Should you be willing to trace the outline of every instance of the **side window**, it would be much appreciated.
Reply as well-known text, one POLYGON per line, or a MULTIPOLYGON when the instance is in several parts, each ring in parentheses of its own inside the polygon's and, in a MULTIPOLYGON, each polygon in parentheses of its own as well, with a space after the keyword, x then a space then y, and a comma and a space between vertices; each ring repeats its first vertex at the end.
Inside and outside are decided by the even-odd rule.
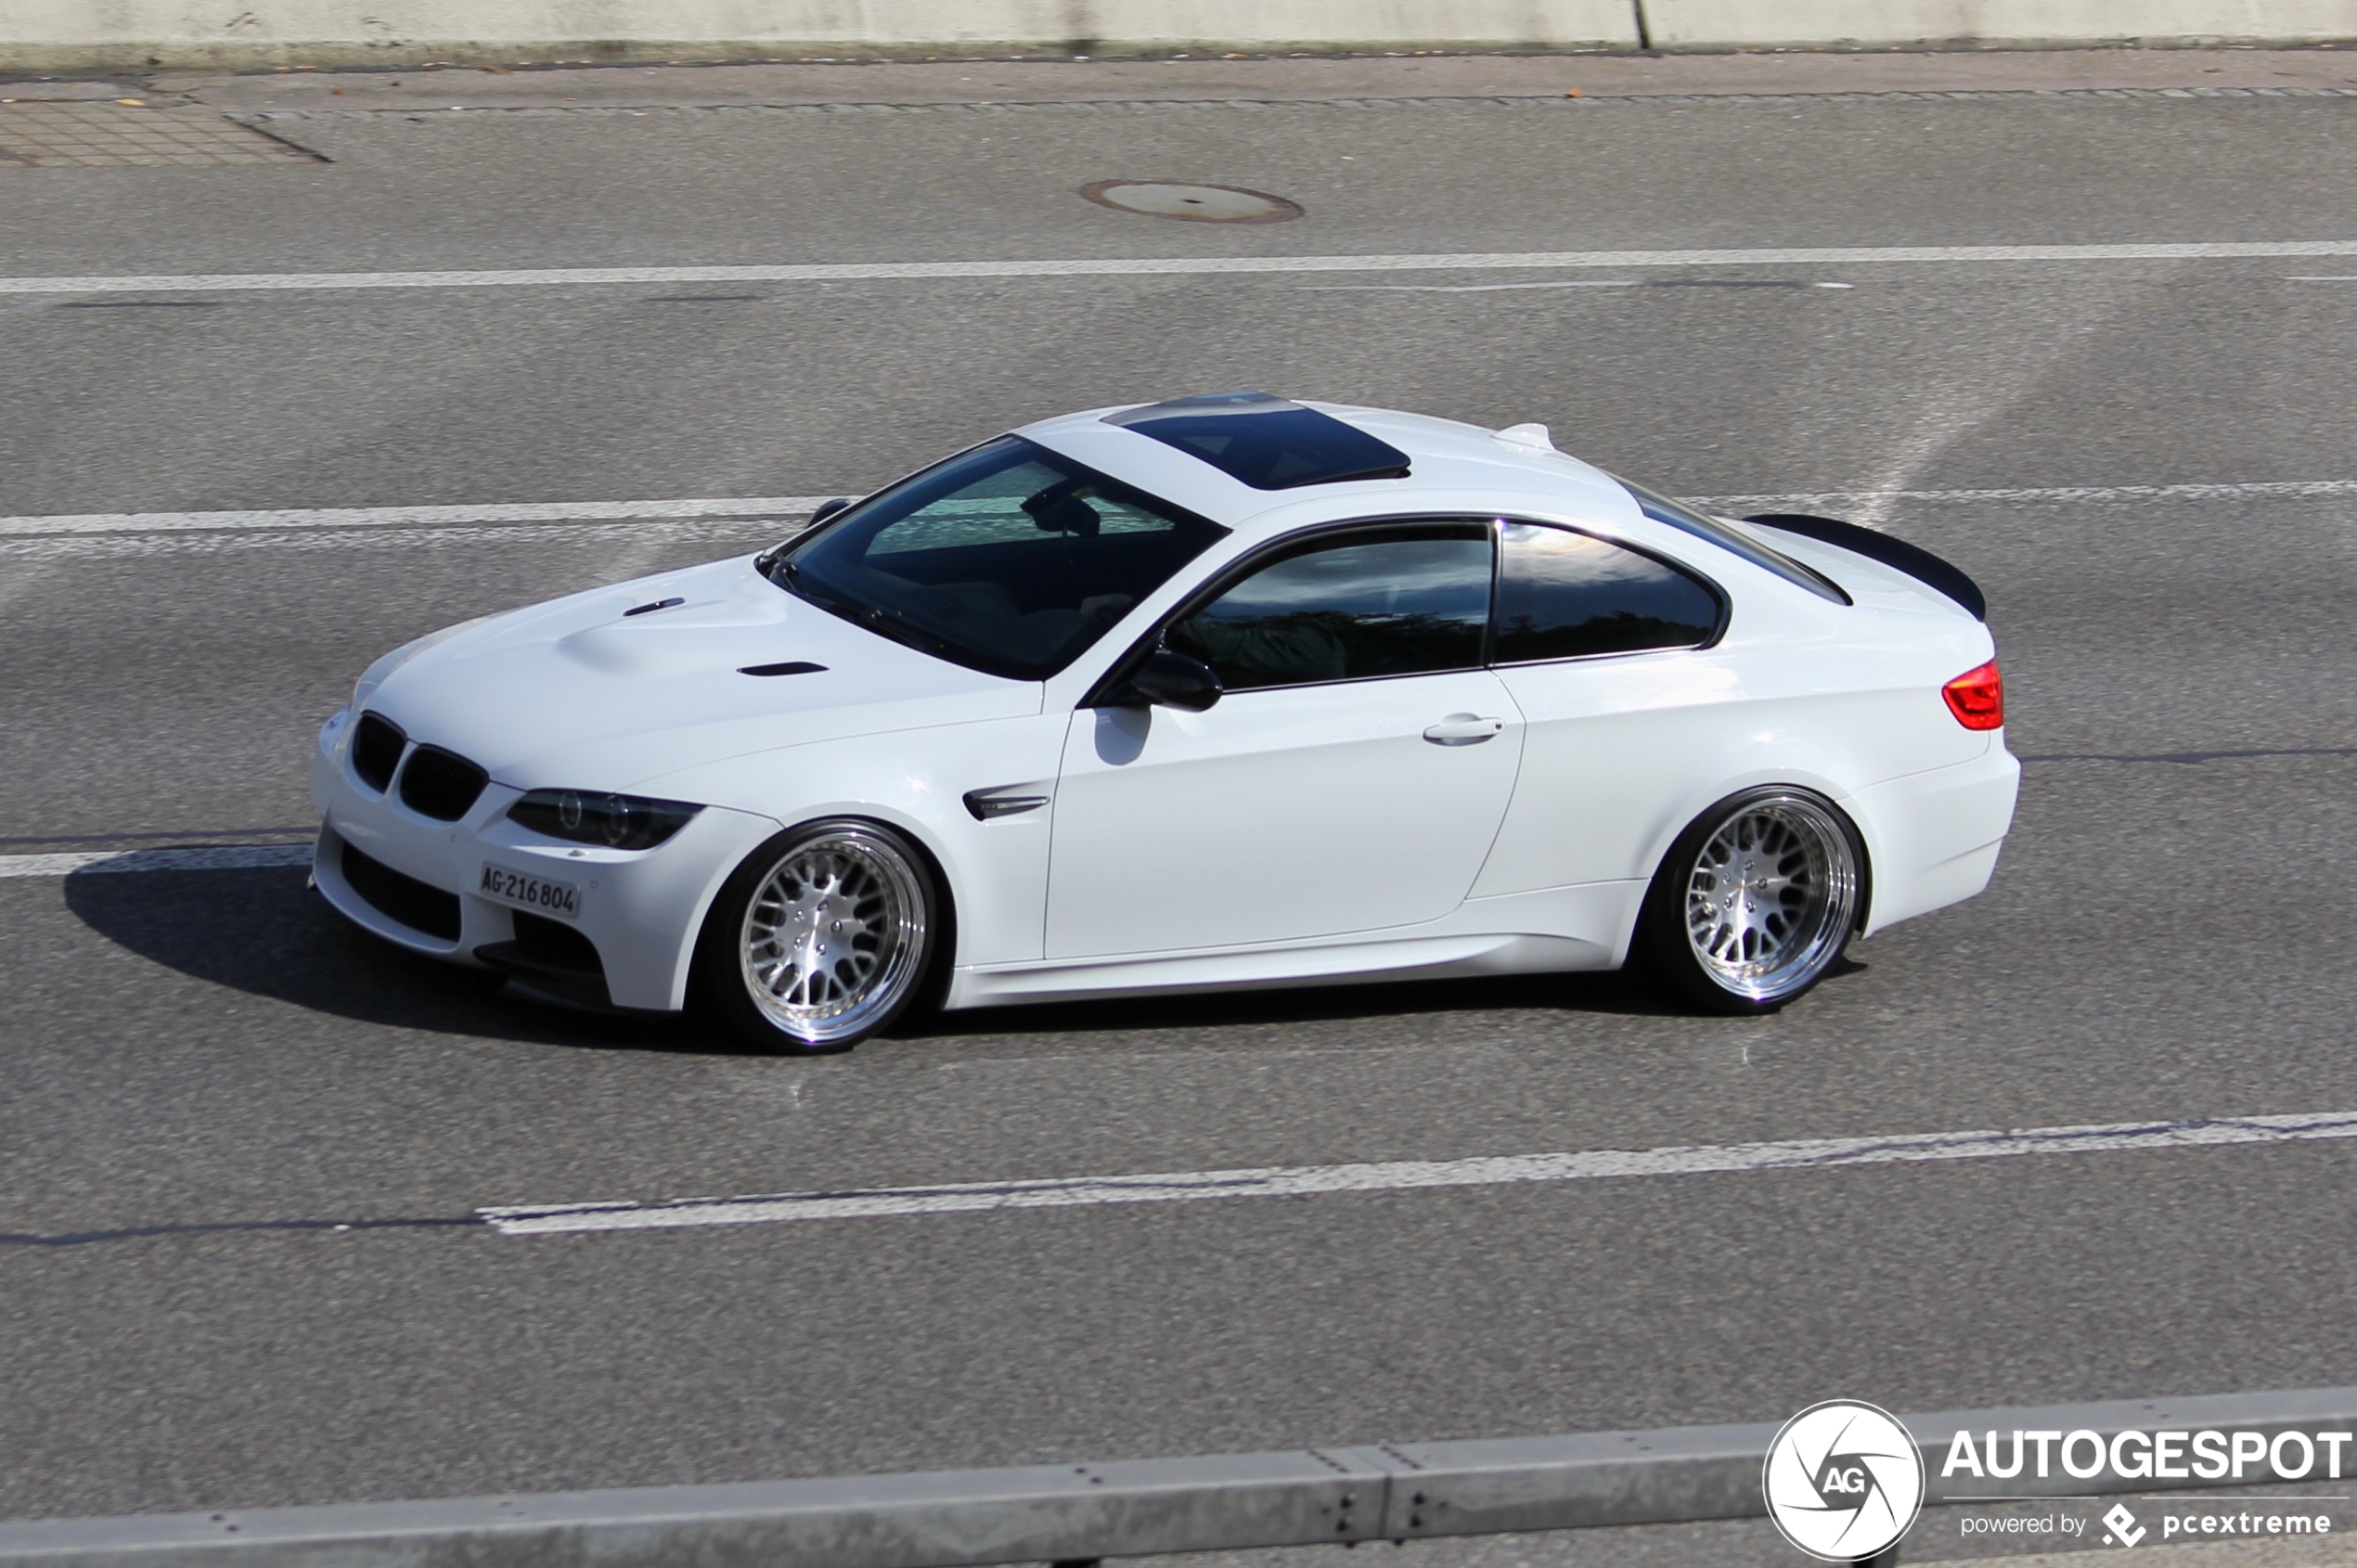
POLYGON ((1720 604, 1714 592, 1688 573, 1650 557, 1572 530, 1509 521, 1502 525, 1495 661, 1500 663, 1526 662, 1659 649, 1695 647, 1712 640, 1720 622, 1720 604))
POLYGON ((1437 523, 1350 533, 1308 545, 1259 570, 1168 630, 1166 645, 1209 663, 1230 691, 1479 668, 1490 604, 1493 546, 1485 524, 1437 523))

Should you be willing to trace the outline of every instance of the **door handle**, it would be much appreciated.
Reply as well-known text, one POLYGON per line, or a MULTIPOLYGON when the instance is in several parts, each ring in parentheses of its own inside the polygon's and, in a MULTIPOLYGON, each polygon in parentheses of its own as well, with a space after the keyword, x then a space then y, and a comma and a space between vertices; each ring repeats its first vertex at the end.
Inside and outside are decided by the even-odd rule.
POLYGON ((1502 732, 1503 721, 1498 718, 1478 716, 1471 713, 1455 713, 1423 730, 1423 739, 1433 743, 1447 746, 1460 746, 1476 744, 1492 739, 1502 732))

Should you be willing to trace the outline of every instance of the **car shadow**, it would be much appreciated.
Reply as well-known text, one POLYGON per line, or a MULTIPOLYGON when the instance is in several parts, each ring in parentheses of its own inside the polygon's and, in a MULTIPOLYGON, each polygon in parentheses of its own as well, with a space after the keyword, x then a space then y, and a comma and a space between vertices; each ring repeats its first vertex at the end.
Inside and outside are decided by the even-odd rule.
MULTIPOLYGON (((502 994, 499 978, 406 952, 353 927, 307 887, 300 868, 75 874, 64 879, 65 904, 89 929, 130 952, 192 978, 337 1017, 391 1027, 528 1043, 703 1055, 760 1054, 698 1019, 663 1015, 602 1014, 502 994)), ((1186 1031, 1508 1010, 1636 1017, 1681 1015, 1639 978, 1616 972, 1376 983, 1043 1004, 946 1014, 926 1012, 889 1031, 896 1040, 1186 1031)), ((1865 965, 1845 958, 1832 975, 1863 972, 1865 965)))
POLYGON ((731 1047, 727 1038, 673 1017, 593 1014, 504 996, 498 977, 406 952, 354 927, 310 890, 300 867, 130 873, 79 872, 63 880, 67 908, 94 932, 128 951, 192 978, 337 1017, 392 1027, 534 1043, 702 1052, 731 1047))

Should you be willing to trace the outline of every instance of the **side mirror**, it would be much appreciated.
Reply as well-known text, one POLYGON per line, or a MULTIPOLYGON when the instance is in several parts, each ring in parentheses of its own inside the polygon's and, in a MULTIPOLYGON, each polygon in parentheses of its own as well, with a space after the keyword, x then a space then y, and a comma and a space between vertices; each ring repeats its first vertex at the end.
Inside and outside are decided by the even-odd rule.
POLYGON ((1200 713, 1217 703, 1225 690, 1217 674, 1203 662, 1167 649, 1157 649, 1128 680, 1108 695, 1107 705, 1132 707, 1158 705, 1200 713))
POLYGON ((806 527, 814 528, 823 523, 854 504, 850 497, 836 497, 822 503, 812 511, 806 527))

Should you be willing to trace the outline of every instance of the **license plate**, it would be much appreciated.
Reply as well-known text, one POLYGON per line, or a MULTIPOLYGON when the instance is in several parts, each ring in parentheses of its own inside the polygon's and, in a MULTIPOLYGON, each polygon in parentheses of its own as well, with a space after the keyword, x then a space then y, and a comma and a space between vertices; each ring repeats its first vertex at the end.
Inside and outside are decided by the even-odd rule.
POLYGON ((579 889, 573 884, 551 880, 489 864, 483 865, 479 891, 480 894, 531 910, 575 919, 579 913, 579 889))

